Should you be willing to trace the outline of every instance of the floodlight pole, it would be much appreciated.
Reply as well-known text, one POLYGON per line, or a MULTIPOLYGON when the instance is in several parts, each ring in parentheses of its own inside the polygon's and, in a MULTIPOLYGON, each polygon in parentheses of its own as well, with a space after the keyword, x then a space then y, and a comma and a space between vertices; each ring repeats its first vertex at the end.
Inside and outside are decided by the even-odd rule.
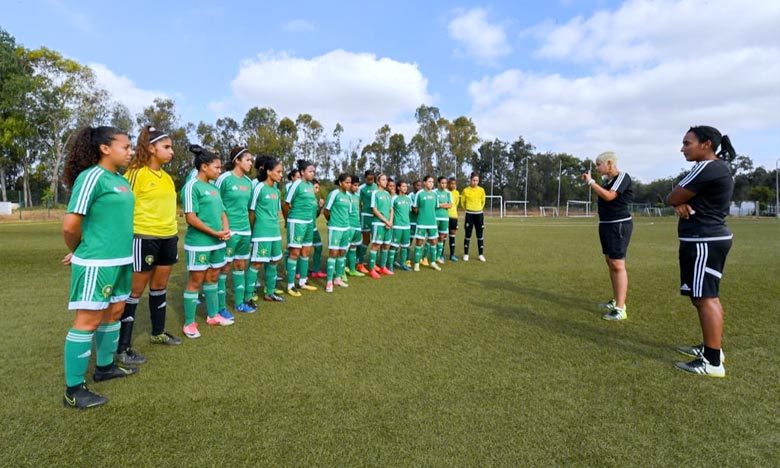
POLYGON ((526 159, 526 163, 525 180, 524 199, 527 203, 528 197, 528 185, 529 165, 529 160, 530 158, 527 154, 526 159))
POLYGON ((780 218, 780 163, 780 159, 776 159, 776 200, 775 209, 777 218, 780 218))
MULTIPOLYGON (((592 189, 591 191, 589 186, 588 188, 588 203, 586 207, 586 215, 590 215, 591 206, 592 198, 592 189)), ((592 162, 589 160, 588 174, 591 175, 592 169, 592 162)))
POLYGON ((490 204, 491 213, 491 215, 493 211, 493 207, 494 185, 494 155, 491 155, 491 206, 490 204))
POLYGON ((562 166, 562 158, 559 158, 559 170, 558 185, 557 206, 558 212, 560 212, 560 206, 561 186, 562 166))

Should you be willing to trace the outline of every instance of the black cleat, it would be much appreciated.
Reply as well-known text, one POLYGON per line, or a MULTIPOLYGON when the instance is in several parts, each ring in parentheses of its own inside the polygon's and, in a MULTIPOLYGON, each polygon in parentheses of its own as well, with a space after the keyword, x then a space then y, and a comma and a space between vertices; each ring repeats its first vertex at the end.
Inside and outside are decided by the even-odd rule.
POLYGON ((119 366, 113 363, 108 370, 104 371, 97 369, 93 375, 94 382, 99 382, 108 380, 116 378, 125 377, 136 373, 140 370, 136 367, 128 366, 119 366))
POLYGON ((83 383, 72 391, 66 390, 63 396, 63 405, 67 407, 82 409, 85 409, 100 406, 108 402, 107 398, 92 392, 83 383))
POLYGON ((129 348, 124 351, 120 353, 115 353, 115 361, 122 364, 127 365, 133 365, 142 364, 146 362, 146 358, 142 355, 138 353, 132 348, 129 348))

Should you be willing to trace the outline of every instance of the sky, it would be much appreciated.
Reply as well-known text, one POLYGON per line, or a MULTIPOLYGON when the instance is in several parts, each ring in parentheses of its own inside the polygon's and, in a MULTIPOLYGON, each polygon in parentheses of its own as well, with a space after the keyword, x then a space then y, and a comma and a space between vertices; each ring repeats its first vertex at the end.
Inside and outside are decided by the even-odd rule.
POLYGON ((567 152, 583 159, 607 151, 616 151, 621 169, 644 181, 675 175, 688 167, 679 150, 684 133, 692 125, 713 125, 730 136, 738 153, 750 156, 756 165, 774 170, 780 155, 780 1, 750 0, 578 0, 463 2, 399 0, 395 2, 243 1, 135 2, 48 0, 3 0, 0 25, 28 49, 46 46, 93 68, 100 84, 135 114, 158 97, 172 98, 184 121, 212 123, 225 115, 240 121, 251 106, 270 107, 294 120, 299 113, 309 113, 330 131, 341 122, 347 141, 372 141, 374 132, 385 124, 409 137, 417 130, 413 112, 422 104, 437 106, 448 120, 464 115, 473 119, 481 138, 513 141, 521 136, 541 151, 567 152))

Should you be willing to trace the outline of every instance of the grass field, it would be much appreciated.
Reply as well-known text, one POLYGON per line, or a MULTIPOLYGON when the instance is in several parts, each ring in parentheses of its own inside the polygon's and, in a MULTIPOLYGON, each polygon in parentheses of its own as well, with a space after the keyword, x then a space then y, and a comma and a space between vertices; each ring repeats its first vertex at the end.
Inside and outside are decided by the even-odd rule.
MULTIPOLYGON (((57 223, 0 225, 0 301, 3 396, 0 405, 0 466, 19 467, 219 467, 266 466, 379 467, 407 466, 456 467, 644 467, 780 467, 780 414, 779 379, 780 223, 775 220, 731 220, 735 238, 721 290, 726 316, 727 379, 697 378, 674 369, 671 363, 683 359, 672 348, 701 341, 697 317, 688 300, 679 296, 675 220, 637 218, 628 260, 630 280, 628 322, 603 322, 596 304, 612 297, 593 219, 536 219, 490 220, 486 231, 488 263, 447 263, 441 272, 402 273, 379 281, 359 278, 329 296, 320 291, 280 304, 262 304, 258 314, 238 316, 234 327, 208 328, 199 310, 202 338, 170 349, 148 345, 149 320, 145 297, 139 308, 135 347, 149 359, 136 377, 90 385, 111 400, 104 408, 79 412, 61 407, 63 342, 74 315, 66 310, 69 270, 58 263, 65 252, 57 223)), ((181 337, 181 293, 187 272, 178 265, 169 288, 168 329, 181 337)))

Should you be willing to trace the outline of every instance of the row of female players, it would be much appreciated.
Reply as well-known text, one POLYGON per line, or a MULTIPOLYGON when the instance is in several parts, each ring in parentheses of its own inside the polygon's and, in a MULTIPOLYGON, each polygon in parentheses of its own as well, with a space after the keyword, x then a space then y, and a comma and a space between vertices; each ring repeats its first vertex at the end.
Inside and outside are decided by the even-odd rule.
MULTIPOLYGON (((283 302, 283 294, 299 298, 302 290, 317 290, 308 283, 309 257, 314 248, 317 217, 324 213, 328 226, 328 254, 326 273, 314 275, 326 279, 325 291, 348 286, 350 276, 370 275, 373 279, 394 274, 395 255, 400 269, 419 271, 425 253, 429 267, 440 271, 443 260, 443 242, 450 230, 448 212, 453 204, 452 194, 446 188, 447 179, 439 179, 439 190, 434 190, 434 178, 426 175, 415 195, 408 194, 409 183, 402 181, 391 184, 387 176, 368 173, 361 189, 358 177, 344 174, 337 178, 338 187, 320 202, 315 193, 313 163, 298 161, 298 178, 290 183, 282 200, 283 164, 270 157, 255 158, 243 147, 232 149, 223 174, 220 156, 193 144, 195 170, 180 192, 187 225, 184 246, 189 277, 183 295, 185 337, 200 338, 196 317, 201 291, 206 303, 208 326, 230 326, 234 321, 226 306, 226 280, 229 272, 232 276, 236 312, 256 312, 255 286, 262 266, 265 275, 261 297, 268 302, 283 302), (287 236, 286 289, 277 289, 277 263, 283 258, 279 213, 285 218, 287 236), (358 247, 368 251, 368 266, 362 265, 363 251, 358 256, 358 247), (406 262, 414 237, 413 260, 406 262), (257 179, 248 177, 254 165, 257 179)), ((113 127, 81 128, 64 164, 64 182, 73 189, 63 225, 64 240, 69 250, 62 263, 71 267, 69 309, 77 311, 73 324, 66 337, 64 351, 65 391, 62 402, 68 407, 87 408, 105 404, 108 399, 89 390, 84 381, 94 341, 96 351, 95 382, 134 375, 146 359, 131 347, 136 307, 148 286, 152 345, 180 345, 182 340, 165 330, 168 282, 173 265, 178 262, 177 196, 173 181, 163 168, 174 156, 172 141, 168 134, 149 126, 142 128, 134 153, 127 133, 113 127)), ((477 231, 480 259, 484 262, 481 212, 485 197, 475 174, 464 191, 463 204, 467 209, 467 238, 473 226, 477 231)))

